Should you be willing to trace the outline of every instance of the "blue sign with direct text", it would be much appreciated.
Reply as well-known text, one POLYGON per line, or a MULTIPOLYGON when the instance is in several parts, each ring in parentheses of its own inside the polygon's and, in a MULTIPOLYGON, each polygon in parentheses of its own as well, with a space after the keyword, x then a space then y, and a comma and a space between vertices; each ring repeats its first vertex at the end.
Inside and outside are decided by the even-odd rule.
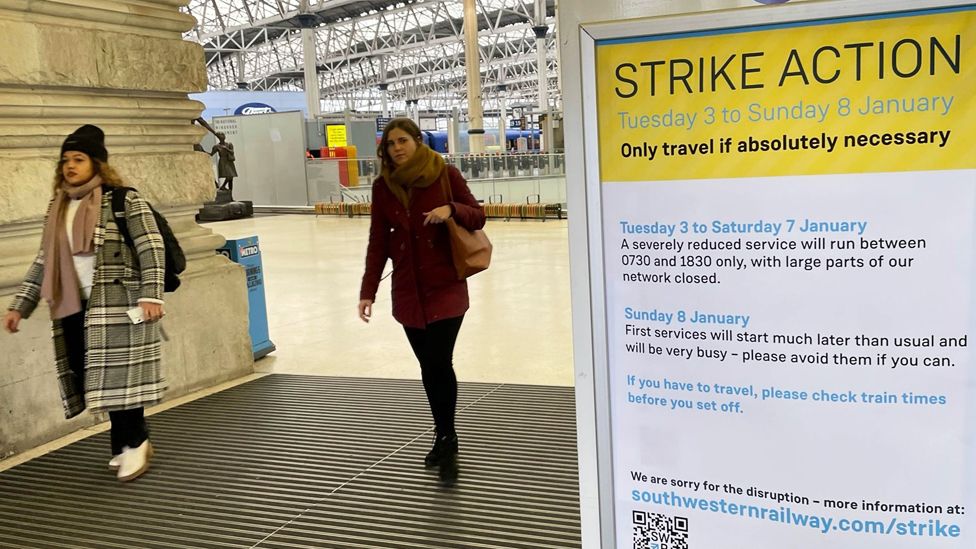
POLYGON ((277 112, 272 106, 262 103, 253 102, 240 105, 233 114, 237 115, 268 114, 277 112))
POLYGON ((275 350, 275 345, 270 341, 267 317, 266 301, 263 283, 263 269, 259 244, 257 235, 238 239, 229 239, 218 252, 244 267, 247 282, 249 309, 249 330, 254 358, 258 359, 275 350))

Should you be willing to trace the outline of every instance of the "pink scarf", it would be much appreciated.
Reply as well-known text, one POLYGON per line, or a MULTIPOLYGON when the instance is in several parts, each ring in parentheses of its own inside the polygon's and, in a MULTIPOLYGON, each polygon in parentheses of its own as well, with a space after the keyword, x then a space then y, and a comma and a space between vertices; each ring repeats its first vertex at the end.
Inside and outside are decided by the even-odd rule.
POLYGON ((64 181, 55 192, 55 196, 45 224, 42 243, 45 261, 44 275, 41 287, 41 295, 50 305, 52 319, 60 319, 82 311, 79 283, 65 226, 65 220, 68 201, 72 199, 82 200, 71 228, 75 254, 90 254, 94 252, 94 233, 100 217, 102 197, 102 179, 97 175, 83 185, 73 186, 64 181))

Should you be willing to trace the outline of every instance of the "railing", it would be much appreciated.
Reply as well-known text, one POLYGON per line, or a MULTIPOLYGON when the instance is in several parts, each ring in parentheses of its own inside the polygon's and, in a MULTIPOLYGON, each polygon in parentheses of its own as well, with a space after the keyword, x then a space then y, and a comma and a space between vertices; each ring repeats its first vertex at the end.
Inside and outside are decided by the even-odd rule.
MULTIPOLYGON (((463 154, 443 155, 446 162, 457 167, 468 181, 526 178, 557 177, 565 175, 565 155, 561 153, 557 154, 539 153, 510 153, 508 154, 463 154)), ((378 158, 356 160, 359 170, 359 185, 368 185, 380 172, 380 163, 378 158)))
MULTIPOLYGON (((565 154, 550 154, 528 153, 517 154, 445 155, 445 160, 459 169, 467 180, 474 195, 485 203, 502 202, 524 203, 534 196, 537 201, 565 204, 565 154)), ((374 158, 349 160, 330 158, 307 160, 306 179, 309 205, 325 202, 363 202, 369 200, 372 182, 379 173, 379 160, 374 158)))
POLYGON ((527 153, 517 154, 481 154, 445 155, 445 160, 459 169, 468 181, 474 181, 488 179, 504 179, 548 177, 565 175, 565 154, 527 153))

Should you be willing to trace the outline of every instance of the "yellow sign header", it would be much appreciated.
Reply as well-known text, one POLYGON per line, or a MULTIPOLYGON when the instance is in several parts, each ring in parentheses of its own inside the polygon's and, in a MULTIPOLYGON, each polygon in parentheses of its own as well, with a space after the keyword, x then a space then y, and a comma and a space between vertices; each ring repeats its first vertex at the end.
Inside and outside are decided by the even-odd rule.
POLYGON ((602 43, 597 46, 597 84, 601 173, 604 182, 931 170, 976 168, 976 7, 936 13, 806 23, 715 34, 705 34, 602 43))

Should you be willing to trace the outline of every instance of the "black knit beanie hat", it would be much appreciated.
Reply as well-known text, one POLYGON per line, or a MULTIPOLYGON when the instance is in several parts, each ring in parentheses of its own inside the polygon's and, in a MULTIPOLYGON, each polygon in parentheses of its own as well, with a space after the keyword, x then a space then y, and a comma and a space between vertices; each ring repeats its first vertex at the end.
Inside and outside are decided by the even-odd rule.
POLYGON ((104 143, 105 138, 104 133, 101 129, 94 125, 86 124, 76 130, 66 138, 61 148, 61 156, 67 151, 80 151, 92 158, 107 162, 108 158, 108 153, 104 143))

